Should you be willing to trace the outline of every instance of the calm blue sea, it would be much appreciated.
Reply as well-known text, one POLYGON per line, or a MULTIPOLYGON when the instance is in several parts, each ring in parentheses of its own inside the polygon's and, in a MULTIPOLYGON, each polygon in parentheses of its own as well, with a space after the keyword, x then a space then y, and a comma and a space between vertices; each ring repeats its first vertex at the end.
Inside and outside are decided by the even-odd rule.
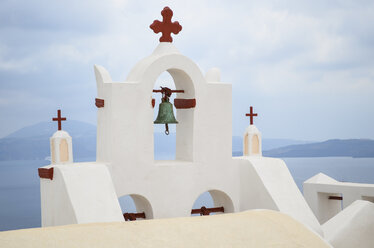
MULTIPOLYGON (((6 161, 0 162, 0 230, 7 230, 36 227, 40 227, 40 201, 39 180, 36 168, 49 164, 49 162, 44 160, 33 160, 31 161, 6 161)), ((340 181, 344 181, 366 183, 374 183, 374 158, 326 157, 328 158, 284 158, 285 161, 299 188, 302 189, 302 182, 320 172, 324 173, 340 181)), ((195 203, 196 207, 204 205, 208 207, 211 205, 211 200, 208 195, 203 195, 195 203)), ((125 198, 120 200, 122 208, 127 204, 132 204, 125 198)), ((92 159, 86 161, 92 161, 92 159)))

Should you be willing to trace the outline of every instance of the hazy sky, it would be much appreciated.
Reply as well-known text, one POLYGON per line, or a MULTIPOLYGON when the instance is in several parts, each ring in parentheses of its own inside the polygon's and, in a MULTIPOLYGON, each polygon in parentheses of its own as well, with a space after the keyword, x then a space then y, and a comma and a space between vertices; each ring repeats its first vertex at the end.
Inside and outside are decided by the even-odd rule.
POLYGON ((179 35, 174 36, 174 44, 181 52, 196 62, 204 73, 211 67, 220 67, 222 81, 232 83, 233 93, 233 135, 241 135, 249 121, 244 115, 252 104, 259 115, 255 122, 265 138, 288 138, 306 140, 321 140, 333 138, 374 138, 374 1, 304 1, 300 0, 290 1, 132 1, 110 0, 93 1, 83 0, 46 1, 26 0, 11 1, 1 0, 0 5, 0 137, 28 125, 48 120, 62 107, 63 115, 71 119, 96 123, 96 108, 93 101, 96 96, 96 87, 93 64, 103 65, 110 73, 114 81, 123 81, 136 62, 150 54, 157 45, 159 37, 148 26, 156 19, 161 19, 160 12, 164 6, 169 6, 174 12, 173 20, 178 20, 183 27, 179 35))

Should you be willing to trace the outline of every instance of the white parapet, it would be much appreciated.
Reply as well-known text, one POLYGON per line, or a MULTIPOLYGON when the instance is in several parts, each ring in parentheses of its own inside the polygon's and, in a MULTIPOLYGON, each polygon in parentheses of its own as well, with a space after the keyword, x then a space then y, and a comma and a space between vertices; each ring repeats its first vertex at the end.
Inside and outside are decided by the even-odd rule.
POLYGON ((365 200, 374 202, 374 184, 365 184, 345 182, 340 182, 322 173, 320 173, 303 182, 303 192, 306 200, 321 224, 324 223, 337 214, 343 209, 357 200, 365 200))
POLYGON ((368 201, 358 200, 353 203, 323 225, 323 228, 325 235, 326 240, 330 242, 335 248, 350 248, 354 247, 367 248, 372 248, 374 245, 374 204, 368 201))
POLYGON ((321 227, 313 213, 299 190, 283 160, 279 159, 254 156, 237 157, 236 159, 240 167, 240 195, 241 199, 240 206, 240 210, 242 211, 250 209, 269 209, 276 210, 289 215, 310 228, 323 237, 323 232, 321 227))
POLYGON ((55 165, 43 167, 43 169, 49 169, 53 167, 53 175, 52 179, 40 178, 41 193, 42 227, 59 225, 74 224, 96 222, 123 221, 123 217, 110 175, 106 165, 93 162, 91 163, 80 163, 59 165, 55 165))

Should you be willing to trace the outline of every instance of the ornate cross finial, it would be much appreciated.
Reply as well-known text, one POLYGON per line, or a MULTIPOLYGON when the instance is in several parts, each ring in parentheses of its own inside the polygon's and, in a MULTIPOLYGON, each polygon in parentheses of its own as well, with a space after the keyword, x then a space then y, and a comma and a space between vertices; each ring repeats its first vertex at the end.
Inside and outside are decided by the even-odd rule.
POLYGON ((163 17, 163 21, 161 22, 157 20, 154 21, 150 26, 150 27, 156 34, 160 32, 162 33, 162 35, 159 40, 161 42, 172 42, 173 40, 171 36, 171 33, 177 34, 182 30, 182 26, 180 25, 178 21, 174 22, 171 22, 172 16, 173 16, 173 12, 169 7, 165 7, 161 12, 161 14, 163 17))
POLYGON ((52 121, 57 121, 58 123, 58 130, 61 130, 61 121, 66 121, 66 117, 61 117, 61 110, 58 110, 57 113, 57 118, 52 118, 52 121))
POLYGON ((253 108, 254 107, 250 106, 250 113, 246 113, 246 116, 250 116, 250 125, 253 125, 253 118, 254 116, 258 116, 258 114, 257 113, 253 113, 253 108))

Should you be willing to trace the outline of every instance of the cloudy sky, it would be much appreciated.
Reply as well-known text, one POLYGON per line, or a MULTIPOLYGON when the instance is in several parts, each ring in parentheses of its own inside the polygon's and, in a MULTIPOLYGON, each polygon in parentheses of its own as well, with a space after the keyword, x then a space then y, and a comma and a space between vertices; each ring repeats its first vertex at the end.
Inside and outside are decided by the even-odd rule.
POLYGON ((161 18, 160 12, 164 6, 169 6, 174 12, 174 20, 178 20, 183 27, 181 33, 174 37, 174 44, 182 53, 196 62, 204 73, 211 67, 220 67, 222 80, 233 84, 233 135, 241 135, 249 121, 244 115, 252 104, 259 115, 255 122, 266 138, 287 138, 305 140, 323 140, 333 138, 374 138, 374 1, 318 1, 291 0, 287 1, 204 1, 200 0, 178 1, 66 0, 62 1, 24 0, 13 1, 1 0, 0 5, 0 138, 27 125, 50 120, 59 107, 68 118, 92 123, 96 123, 96 108, 94 104, 96 89, 93 64, 103 65, 111 74, 114 81, 124 81, 131 68, 142 58, 148 56, 158 44, 158 36, 149 27, 153 20, 161 18))

